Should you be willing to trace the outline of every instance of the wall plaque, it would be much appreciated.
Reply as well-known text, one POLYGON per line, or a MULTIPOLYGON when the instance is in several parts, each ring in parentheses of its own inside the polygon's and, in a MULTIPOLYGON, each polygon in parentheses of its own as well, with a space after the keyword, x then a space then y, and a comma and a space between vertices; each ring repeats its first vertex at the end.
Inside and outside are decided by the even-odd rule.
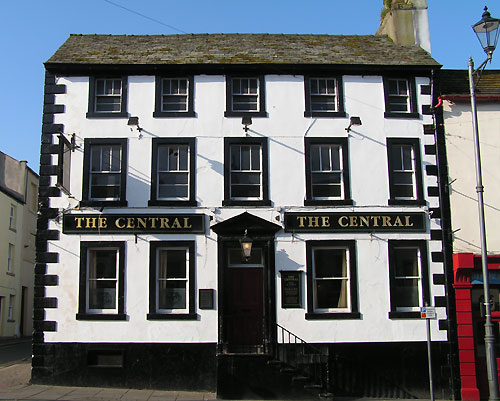
POLYGON ((215 291, 212 289, 199 289, 199 308, 202 309, 214 309, 214 297, 215 291))
POLYGON ((309 212, 305 213, 287 212, 284 217, 285 225, 285 232, 311 233, 314 232, 425 232, 426 228, 426 217, 425 213, 396 213, 392 212, 384 213, 315 213, 309 212))
POLYGON ((164 234, 183 233, 205 233, 204 225, 205 214, 65 214, 63 217, 63 233, 68 234, 87 234, 91 233, 100 234, 121 234, 160 233, 164 234))
POLYGON ((301 276, 302 272, 298 271, 281 271, 281 279, 282 301, 282 308, 300 308, 303 306, 301 305, 302 291, 301 276))

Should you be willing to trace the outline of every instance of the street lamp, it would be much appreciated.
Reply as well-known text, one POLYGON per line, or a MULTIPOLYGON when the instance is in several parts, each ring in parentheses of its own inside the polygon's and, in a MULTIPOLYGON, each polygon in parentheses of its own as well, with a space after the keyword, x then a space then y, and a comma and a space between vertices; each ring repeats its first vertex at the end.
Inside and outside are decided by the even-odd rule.
POLYGON ((244 235, 240 240, 240 242, 242 253, 243 258, 247 261, 250 259, 252 246, 253 241, 252 240, 247 234, 247 229, 245 229, 244 235))
POLYGON ((468 66, 470 90, 472 114, 472 120, 474 140, 476 177, 476 188, 478 203, 481 249, 484 299, 485 305, 485 345, 489 390, 489 400, 499 400, 498 395, 498 388, 497 365, 495 355, 495 339, 493 331, 493 324, 491 318, 491 309, 489 287, 487 253, 484 208, 483 192, 480 151, 480 147, 477 116, 477 110, 475 92, 475 88, 488 61, 491 61, 493 52, 495 50, 498 39, 500 20, 492 17, 486 6, 481 20, 472 26, 488 58, 475 70, 472 57, 469 58, 468 66), (477 76, 477 82, 474 81, 474 76, 477 76))

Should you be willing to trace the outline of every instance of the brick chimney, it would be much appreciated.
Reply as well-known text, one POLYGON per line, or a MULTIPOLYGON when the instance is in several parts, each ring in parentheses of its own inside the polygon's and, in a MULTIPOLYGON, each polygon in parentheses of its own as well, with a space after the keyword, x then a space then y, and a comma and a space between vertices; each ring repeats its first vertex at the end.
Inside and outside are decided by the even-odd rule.
POLYGON ((430 35, 428 20, 428 6, 426 0, 384 0, 384 7, 381 17, 381 24, 376 33, 379 35, 388 35, 395 43, 403 45, 418 45, 429 53, 431 52, 430 35))

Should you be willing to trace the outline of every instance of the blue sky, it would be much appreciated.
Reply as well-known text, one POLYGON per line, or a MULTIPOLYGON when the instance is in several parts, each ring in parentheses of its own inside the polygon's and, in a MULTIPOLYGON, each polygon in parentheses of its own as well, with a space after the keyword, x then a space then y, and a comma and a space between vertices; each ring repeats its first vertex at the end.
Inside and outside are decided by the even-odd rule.
MULTIPOLYGON (((1 1, 0 12, 3 18, 0 27, 0 53, 2 57, 0 80, 0 150, 19 160, 27 160, 30 167, 38 173, 43 94, 44 70, 43 64, 67 38, 71 33, 96 34, 176 34, 181 32, 194 33, 301 33, 324 34, 374 34, 378 27, 383 0, 312 0, 308 2, 293 0, 216 0, 211 2, 198 0, 142 0, 18 0, 20 1, 1 1), (130 12, 116 5, 131 9, 137 13, 130 12)), ((478 66, 486 57, 470 26, 480 20, 484 6, 488 5, 492 16, 500 19, 500 6, 497 2, 470 0, 428 0, 432 56, 446 68, 467 69, 468 56, 472 56, 478 66)), ((495 56, 489 68, 500 69, 500 54, 495 56)))

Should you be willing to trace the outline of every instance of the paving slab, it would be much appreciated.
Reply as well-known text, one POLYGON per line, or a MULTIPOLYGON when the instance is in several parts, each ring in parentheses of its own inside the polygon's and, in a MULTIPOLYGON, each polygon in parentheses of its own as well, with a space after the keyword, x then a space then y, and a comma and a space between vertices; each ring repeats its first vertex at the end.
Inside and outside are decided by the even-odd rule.
POLYGON ((39 400, 54 400, 65 399, 64 397, 74 391, 74 388, 70 387, 56 386, 47 386, 45 390, 40 393, 36 394, 36 399, 39 400))
POLYGON ((164 391, 154 390, 153 393, 150 397, 148 401, 160 401, 164 400, 167 401, 176 400, 178 395, 178 393, 174 391, 164 391))
POLYGON ((187 392, 178 392, 178 395, 177 400, 190 401, 203 401, 207 398, 204 397, 206 393, 202 392, 191 392, 185 391, 187 392))
POLYGON ((11 398, 16 399, 29 399, 39 394, 48 388, 47 386, 35 385, 28 385, 22 389, 18 389, 14 391, 9 391, 2 394, 3 400, 11 398))
POLYGON ((97 400, 99 399, 106 400, 116 400, 121 398, 129 389, 111 388, 107 388, 105 389, 101 389, 97 394, 93 395, 93 398, 97 400))
POLYGON ((80 401, 85 400, 92 399, 93 396, 99 393, 99 392, 103 390, 101 388, 89 387, 72 387, 73 391, 64 396, 63 400, 68 401, 80 401))
POLYGON ((129 389, 120 399, 120 400, 127 401, 147 401, 153 393, 153 390, 143 390, 129 389))

